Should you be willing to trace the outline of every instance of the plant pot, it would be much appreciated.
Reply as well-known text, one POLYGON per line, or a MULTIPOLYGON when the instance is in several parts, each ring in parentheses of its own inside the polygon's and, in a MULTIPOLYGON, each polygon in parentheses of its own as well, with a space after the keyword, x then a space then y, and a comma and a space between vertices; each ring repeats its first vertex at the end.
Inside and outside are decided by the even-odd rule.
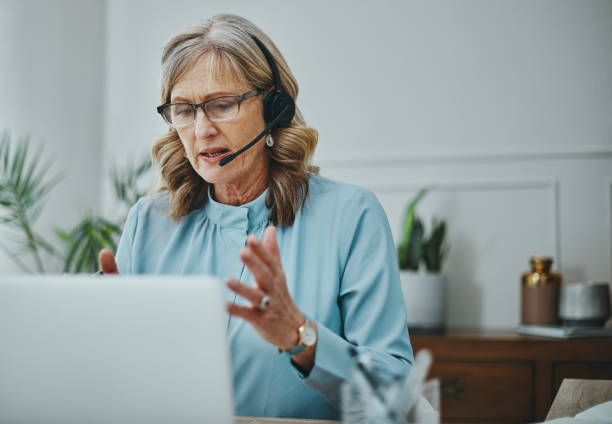
POLYGON ((445 327, 446 276, 439 274, 435 274, 423 272, 404 271, 400 271, 401 286, 407 311, 407 321, 409 329, 412 333, 422 333, 443 332, 445 327))

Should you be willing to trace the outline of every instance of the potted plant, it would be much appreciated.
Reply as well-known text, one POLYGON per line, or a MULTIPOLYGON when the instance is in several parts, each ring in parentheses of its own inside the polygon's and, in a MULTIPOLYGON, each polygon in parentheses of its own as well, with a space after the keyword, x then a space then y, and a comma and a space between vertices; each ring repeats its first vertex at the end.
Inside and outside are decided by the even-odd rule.
MULTIPOLYGON (((68 231, 56 229, 56 233, 63 242, 65 253, 60 252, 34 229, 35 222, 43 211, 47 195, 60 182, 57 176, 48 177, 47 172, 50 168, 50 164, 41 162, 31 157, 30 142, 28 137, 15 141, 11 139, 10 134, 6 132, 0 138, 0 230, 3 236, 0 240, 0 249, 26 273, 45 273, 44 259, 47 255, 64 260, 64 272, 95 272, 98 268, 98 252, 106 247, 115 251, 126 216, 122 215, 113 221, 90 214, 86 215, 75 227, 68 231)), ((126 211, 146 192, 140 189, 142 179, 146 178, 152 166, 151 157, 144 157, 139 161, 134 161, 122 170, 115 168, 112 175, 116 198, 123 204, 126 211)), ((36 148, 36 158, 39 159, 41 148, 36 148)))
MULTIPOLYGON (((109 248, 116 253, 117 246, 127 215, 123 215, 113 221, 92 214, 88 214, 70 231, 56 230, 57 234, 64 243, 66 250, 63 273, 91 273, 98 270, 98 253, 103 248, 109 248)), ((145 156, 139 161, 135 161, 129 164, 122 170, 115 168, 112 173, 113 185, 117 199, 123 204, 123 208, 126 212, 147 192, 140 189, 142 178, 147 176, 152 167, 152 162, 150 156, 145 156)))
POLYGON ((401 284, 407 311, 407 323, 411 332, 437 332, 444 331, 445 323, 446 276, 441 274, 442 265, 447 252, 447 247, 445 242, 446 230, 446 221, 434 219, 430 233, 426 237, 423 223, 416 213, 417 205, 427 192, 427 188, 421 190, 411 201, 408 207, 404 218, 402 239, 398 247, 398 258, 401 284))

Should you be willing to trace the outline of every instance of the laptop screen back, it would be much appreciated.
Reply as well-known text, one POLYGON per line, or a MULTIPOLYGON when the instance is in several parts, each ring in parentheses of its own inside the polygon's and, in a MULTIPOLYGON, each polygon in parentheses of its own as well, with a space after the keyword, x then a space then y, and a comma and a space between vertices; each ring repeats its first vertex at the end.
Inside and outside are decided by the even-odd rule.
POLYGON ((99 276, 0 276, 0 422, 91 423, 127 422, 134 423, 233 423, 233 407, 229 353, 226 337, 226 317, 221 282, 210 277, 141 276, 137 277, 99 276))

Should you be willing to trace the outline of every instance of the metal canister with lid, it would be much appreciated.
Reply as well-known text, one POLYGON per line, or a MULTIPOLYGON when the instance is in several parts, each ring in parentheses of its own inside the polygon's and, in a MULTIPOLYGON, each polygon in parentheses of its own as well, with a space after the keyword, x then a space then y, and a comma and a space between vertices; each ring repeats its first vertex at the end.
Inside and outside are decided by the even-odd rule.
POLYGON ((536 256, 531 258, 530 262, 531 266, 531 271, 524 273, 521 278, 521 324, 536 325, 556 325, 558 322, 559 300, 559 296, 562 279, 560 274, 552 271, 553 257, 544 257, 536 256))
POLYGON ((565 283, 562 288, 560 294, 560 299, 559 316, 564 326, 576 326, 583 327, 587 326, 598 327, 602 327, 610 316, 610 293, 609 284, 605 282, 596 282, 589 281, 585 282, 577 282, 565 283))

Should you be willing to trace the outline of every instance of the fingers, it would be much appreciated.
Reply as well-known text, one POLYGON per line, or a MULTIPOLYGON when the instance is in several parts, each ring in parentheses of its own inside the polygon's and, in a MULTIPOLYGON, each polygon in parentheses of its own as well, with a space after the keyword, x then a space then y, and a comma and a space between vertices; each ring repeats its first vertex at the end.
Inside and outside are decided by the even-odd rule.
POLYGON ((263 241, 263 245, 270 253, 272 257, 280 259, 280 254, 278 245, 277 241, 276 226, 268 226, 264 232, 263 241))
POLYGON ((246 265, 253 275, 257 283, 264 291, 269 292, 271 288, 271 283, 273 276, 271 267, 265 263, 259 256, 254 253, 253 249, 248 246, 240 250, 239 255, 242 262, 246 265))
MULTIPOLYGON (((272 267, 278 264, 273 255, 257 238, 253 233, 247 237, 247 245, 267 266, 272 267)), ((264 235, 265 238, 265 232, 264 235)))
POLYGON ((259 304, 264 296, 264 292, 257 288, 246 285, 235 279, 231 277, 227 279, 227 286, 235 293, 249 301, 255 306, 259 304))
POLYGON ((102 249, 99 254, 98 259, 100 268, 104 274, 118 274, 118 269, 114 257, 113 253, 108 249, 102 249))
POLYGON ((227 312, 231 315, 244 319, 248 321, 252 321, 256 319, 258 315, 261 311, 256 308, 249 306, 240 305, 233 303, 227 303, 227 312))
POLYGON ((270 285, 273 280, 275 275, 283 273, 278 248, 276 241, 276 228, 272 226, 265 229, 264 236, 264 244, 253 234, 248 236, 246 246, 239 253, 241 259, 252 273, 260 287, 270 292, 270 285), (271 247, 272 251, 270 251, 265 244, 271 247))

